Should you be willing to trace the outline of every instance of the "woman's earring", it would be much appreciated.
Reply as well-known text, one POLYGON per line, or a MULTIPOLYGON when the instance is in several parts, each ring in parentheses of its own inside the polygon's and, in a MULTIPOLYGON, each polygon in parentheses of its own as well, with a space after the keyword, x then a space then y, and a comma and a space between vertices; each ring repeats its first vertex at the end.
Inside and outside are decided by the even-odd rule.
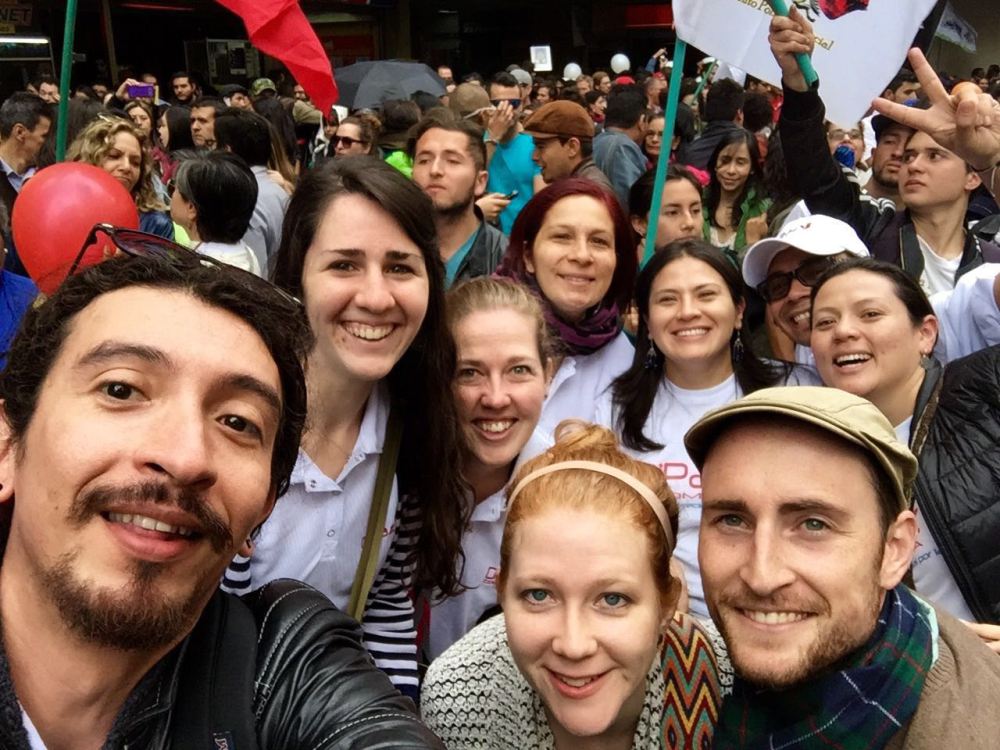
POLYGON ((660 369, 660 353, 650 336, 648 340, 648 347, 644 363, 645 370, 656 370, 660 369))
POLYGON ((735 365, 741 362, 744 356, 745 352, 744 346, 738 330, 734 332, 734 340, 732 346, 732 358, 735 365))

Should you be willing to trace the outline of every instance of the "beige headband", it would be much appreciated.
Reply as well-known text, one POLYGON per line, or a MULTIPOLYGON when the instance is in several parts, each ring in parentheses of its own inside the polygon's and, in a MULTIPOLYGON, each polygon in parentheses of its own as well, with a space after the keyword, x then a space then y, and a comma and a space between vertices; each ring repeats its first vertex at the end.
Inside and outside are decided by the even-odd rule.
POLYGON ((667 512, 662 502, 650 488, 628 473, 617 468, 600 462, 580 460, 571 460, 556 463, 538 469, 530 473, 519 482, 510 494, 508 502, 508 508, 512 505, 517 497, 527 484, 542 476, 559 471, 571 469, 584 469, 608 475, 615 478, 631 487, 650 507, 658 519, 664 531, 669 546, 673 551, 674 545, 674 540, 667 512))

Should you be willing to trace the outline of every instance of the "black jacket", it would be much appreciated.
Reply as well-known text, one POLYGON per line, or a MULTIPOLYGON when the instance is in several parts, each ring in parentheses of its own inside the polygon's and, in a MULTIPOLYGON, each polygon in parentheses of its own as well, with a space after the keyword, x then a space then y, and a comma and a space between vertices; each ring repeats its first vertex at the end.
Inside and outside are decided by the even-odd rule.
POLYGON ((918 398, 911 430, 911 443, 922 440, 921 427, 926 427, 926 437, 919 452, 919 470, 914 489, 914 498, 967 604, 979 622, 1000 623, 1000 448, 1000 346, 993 346, 949 363, 944 369, 935 364, 928 372, 918 398))
MULTIPOLYGON (((729 121, 714 121, 709 123, 699 137, 682 147, 677 161, 703 170, 707 169, 712 155, 722 140, 731 134, 742 130, 741 126, 729 121)), ((669 139, 664 139, 664 143, 669 143, 669 139)))
MULTIPOLYGON (((919 279, 923 271, 923 259, 908 211, 898 211, 890 201, 876 201, 860 196, 856 187, 830 154, 824 130, 825 108, 817 91, 797 92, 785 88, 779 129, 788 175, 798 194, 803 196, 810 211, 839 219, 851 225, 874 257, 901 266, 914 278, 919 279)), ((962 257, 955 280, 969 270, 985 262, 1000 262, 1000 247, 976 236, 975 232, 968 232, 962 257)))
POLYGON ((468 254, 461 264, 455 278, 455 284, 468 279, 492 275, 507 249, 508 239, 499 229, 486 222, 480 209, 475 207, 476 216, 480 221, 480 226, 473 245, 468 254))
MULTIPOLYGON (((191 634, 149 673, 125 703, 104 750, 186 750, 190 748, 225 748, 231 750, 423 749, 444 747, 434 734, 421 723, 410 700, 400 695, 385 675, 374 667, 361 641, 360 627, 315 590, 297 581, 277 580, 240 599, 220 591, 213 596, 191 634)), ((0 681, 5 705, 0 706, 0 747, 11 750, 28 747, 15 700, 11 711, 8 673, 4 669, 0 681)))

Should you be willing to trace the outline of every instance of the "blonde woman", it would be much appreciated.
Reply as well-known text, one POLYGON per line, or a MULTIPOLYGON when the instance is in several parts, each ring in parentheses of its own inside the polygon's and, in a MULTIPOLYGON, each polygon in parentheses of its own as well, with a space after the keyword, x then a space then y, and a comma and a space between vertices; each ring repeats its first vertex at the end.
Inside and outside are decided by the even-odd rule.
POLYGON ((511 280, 479 277, 458 285, 447 294, 447 324, 455 341, 457 365, 452 385, 459 425, 465 439, 461 472, 470 486, 472 513, 462 537, 464 563, 461 567, 462 593, 433 603, 424 654, 433 660, 476 625, 478 621, 497 606, 496 572, 500 563, 500 543, 504 525, 506 500, 504 489, 521 460, 547 448, 551 440, 536 430, 550 379, 550 355, 553 345, 539 300, 528 288, 511 280))
POLYGON ((74 140, 67 151, 67 160, 92 164, 103 169, 117 179, 127 190, 136 204, 140 217, 139 230, 174 240, 174 232, 167 205, 158 196, 154 186, 155 172, 147 137, 131 120, 108 114, 102 114, 88 125, 74 140))

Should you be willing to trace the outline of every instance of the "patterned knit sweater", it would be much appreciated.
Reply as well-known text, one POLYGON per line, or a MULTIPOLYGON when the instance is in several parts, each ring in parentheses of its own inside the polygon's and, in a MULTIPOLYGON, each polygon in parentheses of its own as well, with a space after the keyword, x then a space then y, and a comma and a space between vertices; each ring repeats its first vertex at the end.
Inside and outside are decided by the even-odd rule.
MULTIPOLYGON (((541 701, 517 668, 507 642, 504 618, 499 615, 476 627, 431 664, 422 689, 422 711, 424 720, 450 750, 554 750, 554 741, 541 701)), ((721 637, 711 625, 706 626, 686 615, 679 615, 672 621, 662 648, 647 674, 645 698, 631 746, 638 750, 699 750, 710 747, 722 697, 732 685, 732 673, 721 637)))

